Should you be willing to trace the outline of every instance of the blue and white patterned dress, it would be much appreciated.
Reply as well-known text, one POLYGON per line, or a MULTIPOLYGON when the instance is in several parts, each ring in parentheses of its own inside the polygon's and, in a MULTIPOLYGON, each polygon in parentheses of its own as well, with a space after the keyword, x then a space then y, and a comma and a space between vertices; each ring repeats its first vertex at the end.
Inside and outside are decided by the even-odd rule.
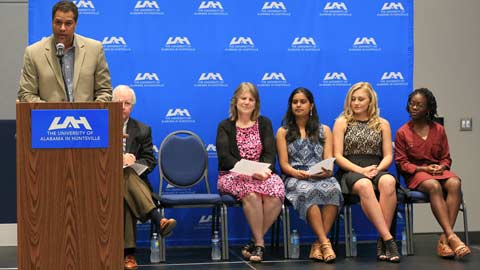
MULTIPOLYGON (((322 179, 314 179, 300 180, 290 176, 285 176, 286 197, 292 204, 299 213, 301 219, 306 221, 306 215, 308 208, 313 205, 333 205, 340 206, 343 201, 341 190, 338 181, 333 177, 322 179)), ((312 166, 323 160, 323 152, 324 148, 322 143, 315 143, 308 139, 302 139, 300 138, 288 144, 287 147, 289 162, 291 166, 298 169, 307 170, 312 166)), ((323 137, 323 126, 320 126, 321 137, 323 137)))

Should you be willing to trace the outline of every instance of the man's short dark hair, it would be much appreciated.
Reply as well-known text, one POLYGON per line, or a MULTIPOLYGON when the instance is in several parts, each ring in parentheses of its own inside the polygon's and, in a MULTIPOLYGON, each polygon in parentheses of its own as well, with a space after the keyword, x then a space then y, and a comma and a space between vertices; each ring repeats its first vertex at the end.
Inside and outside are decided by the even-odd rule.
POLYGON ((55 14, 58 10, 59 11, 66 13, 71 11, 74 15, 74 21, 77 22, 78 16, 78 9, 76 5, 72 2, 63 0, 64 1, 60 1, 55 4, 52 9, 52 21, 54 20, 55 14))

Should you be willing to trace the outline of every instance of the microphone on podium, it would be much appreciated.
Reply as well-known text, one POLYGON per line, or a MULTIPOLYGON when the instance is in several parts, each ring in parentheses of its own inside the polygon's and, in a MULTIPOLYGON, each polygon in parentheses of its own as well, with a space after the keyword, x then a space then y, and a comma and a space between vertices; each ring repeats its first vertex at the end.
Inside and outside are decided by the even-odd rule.
POLYGON ((70 99, 70 95, 69 93, 67 84, 65 80, 65 75, 64 71, 63 62, 64 51, 65 45, 62 43, 57 43, 56 46, 56 56, 58 57, 60 64, 61 72, 64 83, 65 93, 66 91, 66 97, 67 101, 73 101, 70 99))
POLYGON ((56 55, 58 58, 62 58, 64 55, 64 51, 65 45, 62 43, 57 43, 56 46, 56 55))

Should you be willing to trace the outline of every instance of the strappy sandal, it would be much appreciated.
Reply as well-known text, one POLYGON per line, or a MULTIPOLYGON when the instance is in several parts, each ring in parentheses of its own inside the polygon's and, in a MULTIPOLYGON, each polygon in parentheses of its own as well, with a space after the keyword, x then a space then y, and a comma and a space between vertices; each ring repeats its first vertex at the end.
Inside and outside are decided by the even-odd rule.
POLYGON ((455 257, 455 253, 452 249, 448 244, 443 242, 442 239, 440 239, 438 240, 437 249, 437 255, 443 258, 450 259, 448 258, 453 258, 455 257))
POLYGON ((448 243, 456 255, 457 257, 462 258, 470 254, 471 252, 470 248, 463 243, 457 235, 453 234, 447 238, 448 243))
POLYGON ((396 243, 394 238, 391 238, 391 239, 384 241, 385 249, 385 253, 387 261, 394 263, 399 263, 400 261, 400 254, 398 250, 398 247, 396 243))
POLYGON ((259 263, 263 261, 264 251, 264 247, 262 246, 255 246, 255 248, 253 252, 252 252, 250 257, 250 261, 255 263, 259 263))
POLYGON ((323 256, 320 243, 319 240, 315 240, 317 241, 314 241, 311 247, 310 253, 309 256, 310 259, 313 259, 317 261, 323 261, 323 256))
POLYGON ((255 244, 253 240, 249 240, 251 241, 243 247, 242 247, 241 251, 242 255, 245 260, 250 260, 251 254, 255 249, 255 244))
POLYGON ((384 261, 388 260, 387 259, 385 247, 385 245, 383 240, 380 236, 377 240, 376 244, 376 248, 377 260, 384 261))
POLYGON ((330 240, 326 239, 328 240, 326 242, 321 244, 321 250, 323 254, 323 259, 325 263, 331 263, 335 261, 336 257, 336 255, 334 251, 333 250, 330 240))

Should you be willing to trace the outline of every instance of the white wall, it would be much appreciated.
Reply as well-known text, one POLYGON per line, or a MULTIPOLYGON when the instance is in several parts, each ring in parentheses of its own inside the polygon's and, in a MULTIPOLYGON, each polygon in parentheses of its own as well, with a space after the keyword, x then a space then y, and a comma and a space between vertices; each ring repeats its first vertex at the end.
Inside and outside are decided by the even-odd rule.
MULTIPOLYGON (((435 93, 439 109, 439 114, 445 117, 445 126, 449 140, 453 164, 452 170, 456 172, 462 179, 464 196, 468 206, 470 231, 480 231, 480 219, 478 215, 480 211, 480 176, 479 172, 480 134, 480 88, 480 0, 423 0, 415 2, 414 29, 414 54, 414 88, 427 87, 435 93), (473 117, 473 132, 459 131, 460 118, 473 117)), ((429 205, 415 207, 414 218, 414 232, 427 232, 440 231, 440 227, 433 220, 429 205)), ((455 229, 460 231, 463 227, 460 214, 455 229)))
POLYGON ((0 0, 0 38, 2 46, 0 53, 0 119, 15 119, 15 104, 18 88, 18 81, 23 59, 23 51, 27 44, 28 16, 28 1, 24 0, 9 0, 11 1, 0 0))

